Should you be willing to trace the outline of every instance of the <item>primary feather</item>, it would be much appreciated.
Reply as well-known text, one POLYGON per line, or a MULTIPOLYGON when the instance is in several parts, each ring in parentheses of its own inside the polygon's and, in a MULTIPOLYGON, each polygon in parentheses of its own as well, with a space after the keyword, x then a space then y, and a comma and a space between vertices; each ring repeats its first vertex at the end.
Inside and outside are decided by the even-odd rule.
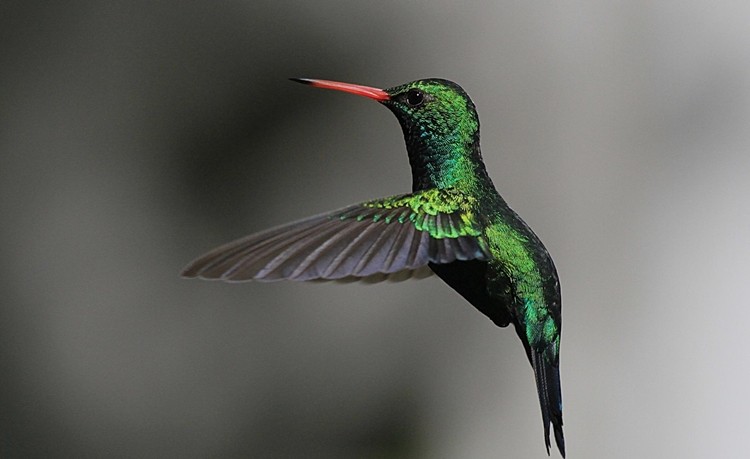
POLYGON ((449 263, 457 260, 486 259, 487 244, 481 236, 479 223, 466 214, 463 196, 450 190, 428 190, 420 192, 365 202, 263 231, 223 245, 190 263, 183 272, 182 276, 231 281, 320 280, 334 280, 353 277, 358 278, 416 270, 430 263, 449 263))

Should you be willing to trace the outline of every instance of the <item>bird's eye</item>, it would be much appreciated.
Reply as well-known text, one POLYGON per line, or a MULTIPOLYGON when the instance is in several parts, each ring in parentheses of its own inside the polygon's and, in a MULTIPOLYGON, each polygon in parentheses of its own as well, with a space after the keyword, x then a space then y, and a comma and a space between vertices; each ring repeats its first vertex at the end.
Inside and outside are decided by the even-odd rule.
POLYGON ((412 89, 407 92, 406 98, 407 104, 413 107, 419 106, 424 100, 424 94, 421 90, 417 89, 412 89))

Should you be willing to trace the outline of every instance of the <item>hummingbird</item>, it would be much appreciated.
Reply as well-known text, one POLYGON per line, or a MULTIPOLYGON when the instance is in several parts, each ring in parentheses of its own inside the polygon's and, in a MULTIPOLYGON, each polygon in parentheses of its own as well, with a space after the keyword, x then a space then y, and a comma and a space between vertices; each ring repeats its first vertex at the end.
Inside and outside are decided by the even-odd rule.
POLYGON ((509 206, 497 191, 484 165, 480 148, 479 120, 474 103, 458 84, 444 79, 423 79, 386 89, 318 79, 292 78, 297 82, 319 88, 341 91, 373 99, 388 108, 396 117, 402 129, 412 173, 412 192, 363 202, 256 233, 218 247, 193 261, 183 270, 182 277, 216 279, 228 282, 294 280, 363 280, 404 279, 426 272, 435 274, 499 327, 513 325, 532 367, 541 410, 547 455, 550 451, 550 424, 559 452, 565 457, 559 363, 561 328, 561 295, 558 275, 550 254, 535 233, 509 206))

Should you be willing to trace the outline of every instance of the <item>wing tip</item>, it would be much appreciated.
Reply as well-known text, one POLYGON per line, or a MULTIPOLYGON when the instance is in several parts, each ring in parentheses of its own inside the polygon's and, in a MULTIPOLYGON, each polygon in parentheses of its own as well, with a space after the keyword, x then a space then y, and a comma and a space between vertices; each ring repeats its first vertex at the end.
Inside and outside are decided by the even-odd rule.
POLYGON ((202 277, 200 275, 200 268, 196 267, 194 263, 191 263, 187 265, 180 271, 179 276, 184 279, 190 279, 202 277))

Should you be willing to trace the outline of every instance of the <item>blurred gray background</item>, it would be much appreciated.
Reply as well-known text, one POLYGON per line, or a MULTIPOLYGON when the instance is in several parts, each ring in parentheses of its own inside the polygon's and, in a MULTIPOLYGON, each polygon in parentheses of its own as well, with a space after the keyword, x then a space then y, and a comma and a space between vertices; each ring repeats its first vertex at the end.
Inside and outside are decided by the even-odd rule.
POLYGON ((0 1, 0 376, 0 457, 546 458, 532 374, 514 331, 498 328, 435 278, 396 284, 220 284, 178 278, 184 264, 214 246, 259 229, 365 199, 409 191, 411 178, 399 127, 390 112, 365 99, 294 85, 286 77, 327 78, 385 87, 424 77, 445 77, 461 83, 479 107, 485 161, 501 192, 541 237, 553 255, 562 279, 564 311, 562 371, 569 458, 743 458, 748 427, 750 356, 747 350, 750 230, 750 5, 747 1, 577 2, 232 1, 192 2, 0 1))

